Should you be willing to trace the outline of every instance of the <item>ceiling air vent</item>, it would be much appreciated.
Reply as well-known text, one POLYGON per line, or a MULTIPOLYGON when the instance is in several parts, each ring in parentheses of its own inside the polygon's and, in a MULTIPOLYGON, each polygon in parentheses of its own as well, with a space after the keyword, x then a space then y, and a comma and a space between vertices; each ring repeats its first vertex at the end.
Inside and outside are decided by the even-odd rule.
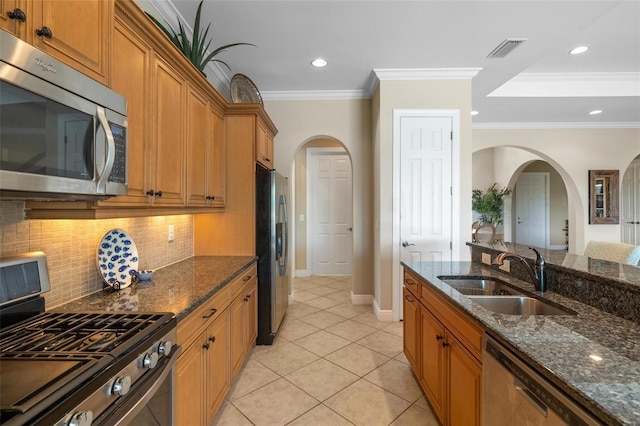
POLYGON ((528 40, 527 38, 507 38, 502 42, 494 49, 489 53, 488 58, 503 58, 514 49, 522 43, 528 40))

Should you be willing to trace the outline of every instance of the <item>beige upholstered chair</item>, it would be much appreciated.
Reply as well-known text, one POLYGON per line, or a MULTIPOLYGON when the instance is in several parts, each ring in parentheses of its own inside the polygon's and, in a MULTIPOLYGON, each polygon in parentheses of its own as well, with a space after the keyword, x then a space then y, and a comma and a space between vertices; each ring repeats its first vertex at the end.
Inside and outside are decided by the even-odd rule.
POLYGON ((592 258, 625 264, 634 265, 638 265, 640 261, 640 246, 622 243, 595 241, 590 241, 585 249, 584 255, 592 258))

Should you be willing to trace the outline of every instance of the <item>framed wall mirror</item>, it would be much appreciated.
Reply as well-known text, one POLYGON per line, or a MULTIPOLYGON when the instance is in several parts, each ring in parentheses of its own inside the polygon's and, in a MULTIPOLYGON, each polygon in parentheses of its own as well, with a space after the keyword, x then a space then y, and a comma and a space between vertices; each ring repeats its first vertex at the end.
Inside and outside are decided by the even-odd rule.
POLYGON ((589 220, 590 224, 619 224, 619 170, 589 170, 589 211, 590 209, 589 220))

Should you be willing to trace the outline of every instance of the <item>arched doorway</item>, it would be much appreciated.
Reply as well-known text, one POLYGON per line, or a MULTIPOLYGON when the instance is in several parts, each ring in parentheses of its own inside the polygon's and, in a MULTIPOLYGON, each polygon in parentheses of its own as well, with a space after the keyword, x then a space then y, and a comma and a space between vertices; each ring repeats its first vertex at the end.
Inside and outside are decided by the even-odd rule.
POLYGON ((293 168, 293 222, 294 270, 296 276, 327 275, 339 275, 350 276, 352 271, 353 219, 352 170, 349 153, 339 141, 328 137, 316 137, 302 144, 295 153, 293 168))
POLYGON ((621 242, 636 245, 640 244, 640 155, 637 155, 623 174, 621 185, 620 199, 621 205, 621 215, 620 219, 621 231, 621 242))
MULTIPOLYGON (((529 244, 529 241, 517 242, 518 212, 517 199, 518 195, 517 186, 520 176, 527 173, 544 175, 545 193, 538 202, 546 203, 542 209, 534 209, 535 214, 544 214, 544 243, 535 245, 550 249, 565 249, 576 244, 576 239, 582 239, 581 227, 576 227, 575 221, 584 216, 579 207, 581 203, 576 191, 575 184, 564 170, 553 160, 539 153, 515 147, 501 146, 480 150, 473 153, 472 162, 472 176, 473 188, 485 188, 490 186, 493 182, 497 182, 500 187, 505 186, 514 189, 514 193, 505 200, 504 211, 504 241, 529 244)), ((577 250, 582 250, 582 244, 580 244, 577 250)), ((524 185, 520 185, 522 194, 524 185)))

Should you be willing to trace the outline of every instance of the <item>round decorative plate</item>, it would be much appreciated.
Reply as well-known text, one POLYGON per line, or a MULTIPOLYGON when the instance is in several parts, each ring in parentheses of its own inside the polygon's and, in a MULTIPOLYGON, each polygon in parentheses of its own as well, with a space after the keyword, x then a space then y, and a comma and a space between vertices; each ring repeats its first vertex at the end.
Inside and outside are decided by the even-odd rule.
POLYGON ((230 89, 232 101, 235 103, 258 103, 263 104, 263 100, 255 84, 246 76, 242 74, 235 74, 232 78, 230 84, 230 89))
POLYGON ((132 238, 123 229, 111 229, 104 235, 99 243, 97 250, 97 264, 99 272, 104 282, 113 288, 117 290, 123 289, 131 285, 133 276, 136 274, 139 260, 137 248, 132 238))

